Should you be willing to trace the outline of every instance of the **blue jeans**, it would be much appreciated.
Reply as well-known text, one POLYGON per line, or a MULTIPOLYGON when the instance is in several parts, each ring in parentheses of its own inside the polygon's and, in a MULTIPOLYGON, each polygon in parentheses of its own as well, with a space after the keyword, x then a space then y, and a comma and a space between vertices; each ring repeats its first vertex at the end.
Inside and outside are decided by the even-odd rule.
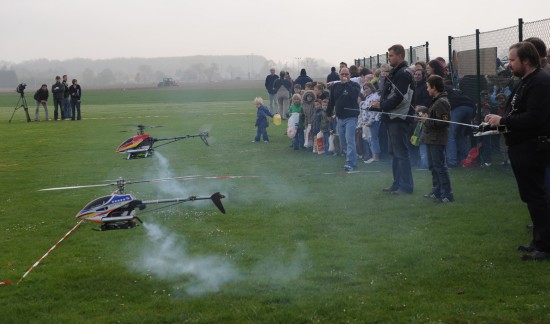
MULTIPOLYGON (((467 157, 468 149, 465 138, 470 128, 466 126, 450 123, 449 134, 446 151, 447 151, 447 159, 449 165, 457 166, 461 161, 467 157)), ((473 108, 468 106, 458 106, 451 110, 451 122, 456 122, 470 124, 475 112, 473 108)))
POLYGON ((64 114, 63 119, 72 118, 71 104, 69 98, 64 98, 63 100, 62 109, 64 110, 64 114))
POLYGON ((436 197, 440 198, 444 198, 444 197, 452 199, 453 195, 451 188, 450 176, 449 175, 445 159, 445 145, 441 145, 427 144, 428 154, 428 159, 429 167, 431 171, 432 175, 432 192, 436 197))
POLYGON ((260 136, 261 138, 262 136, 264 141, 269 141, 269 138, 267 132, 267 127, 262 127, 258 126, 257 129, 257 133, 255 137, 255 141, 257 142, 260 141, 260 136))
POLYGON ((71 99, 72 121, 73 120, 75 120, 75 116, 77 120, 81 120, 81 114, 80 105, 80 101, 71 99))
POLYGON ((340 143, 343 150, 345 150, 346 158, 346 165, 347 165, 355 169, 357 166, 357 158, 355 138, 355 131, 357 124, 357 117, 350 117, 343 119, 338 119, 338 123, 337 125, 340 143))
POLYGON ((408 144, 410 140, 410 127, 407 122, 397 121, 392 121, 387 123, 388 132, 391 152, 393 155, 392 163, 393 181, 391 188, 396 190, 399 189, 408 193, 412 193, 414 188, 411 168, 408 151, 408 144))
POLYGON ((380 149, 379 136, 379 132, 381 121, 374 121, 372 125, 370 126, 371 134, 370 145, 370 149, 372 154, 380 154, 381 150, 380 149))
POLYGON ((302 127, 303 128, 298 127, 297 130, 297 132, 295 136, 292 140, 292 145, 294 149, 294 150, 298 150, 304 146, 304 128, 302 127))

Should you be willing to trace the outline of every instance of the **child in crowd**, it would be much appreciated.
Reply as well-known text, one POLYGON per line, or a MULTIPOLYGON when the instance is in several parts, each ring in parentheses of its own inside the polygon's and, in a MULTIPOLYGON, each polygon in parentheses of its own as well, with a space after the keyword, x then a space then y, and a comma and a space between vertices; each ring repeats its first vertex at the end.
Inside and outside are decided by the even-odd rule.
MULTIPOLYGON (((411 144, 419 147, 420 163, 420 169, 428 169, 428 153, 426 144, 422 141, 422 136, 424 125, 422 122, 418 122, 411 138, 411 144)), ((415 107, 416 116, 421 117, 428 117, 428 107, 419 105, 415 107)))
POLYGON ((260 137, 263 137, 264 142, 269 143, 269 138, 267 133, 268 121, 267 116, 273 117, 273 115, 265 105, 264 107, 263 99, 260 97, 255 97, 255 104, 257 108, 257 116, 255 126, 257 127, 257 131, 256 136, 253 143, 260 141, 260 137))
POLYGON ((300 96, 302 95, 301 91, 302 91, 301 85, 299 84, 294 84, 293 89, 293 94, 299 94, 300 96))
POLYGON ((313 148, 314 146, 313 152, 315 152, 320 153, 316 150, 317 148, 317 144, 315 139, 316 139, 320 130, 322 119, 322 101, 318 99, 317 98, 314 102, 314 111, 312 121, 311 133, 311 137, 314 139, 313 144, 313 148))
POLYGON ((329 151, 330 128, 330 120, 326 112, 328 105, 329 99, 327 98, 322 100, 321 101, 321 113, 320 111, 321 117, 320 130, 323 134, 323 143, 326 156, 327 155, 331 154, 329 151))
POLYGON ((364 162, 368 164, 379 161, 381 152, 379 140, 379 132, 381 121, 381 115, 379 112, 370 110, 371 106, 374 101, 379 101, 380 97, 376 89, 372 83, 367 82, 363 85, 362 96, 365 98, 360 107, 362 110, 362 119, 364 119, 364 124, 367 128, 364 134, 367 134, 366 138, 368 146, 364 150, 369 151, 371 156, 368 160, 364 158, 364 162))
POLYGON ((307 82, 305 86, 305 90, 303 91, 302 100, 302 108, 304 115, 304 128, 305 132, 304 136, 305 140, 305 147, 310 149, 313 145, 313 137, 316 133, 312 133, 312 125, 314 113, 314 103, 316 97, 314 91, 310 89, 311 87, 311 82, 307 82))
POLYGON ((427 80, 427 88, 429 95, 433 98, 432 105, 429 107, 427 116, 418 117, 420 121, 424 124, 424 129, 422 137, 422 141, 427 145, 428 151, 428 158, 429 168, 432 174, 432 191, 424 196, 437 202, 446 203, 454 201, 450 178, 446 163, 446 158, 445 149, 448 139, 449 127, 449 123, 437 120, 449 121, 451 108, 445 90, 444 80, 441 76, 433 74, 427 80))
MULTIPOLYGON (((289 108, 289 116, 294 113, 299 113, 299 120, 297 124, 297 129, 296 134, 293 138, 292 142, 292 146, 294 150, 299 150, 300 147, 303 147, 304 141, 304 116, 301 103, 302 99, 300 94, 295 93, 292 97, 292 103, 289 108)), ((290 122, 290 117, 289 120, 290 122)))
POLYGON ((325 85, 322 83, 318 82, 314 87, 314 92, 315 94, 317 99, 321 99, 321 100, 330 98, 329 97, 329 92, 325 90, 325 85))

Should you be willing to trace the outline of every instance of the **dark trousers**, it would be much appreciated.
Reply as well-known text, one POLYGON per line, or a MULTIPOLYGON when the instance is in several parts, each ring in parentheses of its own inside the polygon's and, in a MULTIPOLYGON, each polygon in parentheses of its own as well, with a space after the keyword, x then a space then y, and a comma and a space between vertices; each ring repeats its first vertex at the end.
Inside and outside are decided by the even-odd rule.
POLYGON ((441 198, 445 197, 450 199, 453 198, 449 173, 447 167, 446 160, 445 145, 441 145, 427 144, 428 154, 428 164, 432 174, 432 192, 436 197, 441 198))
POLYGON ((61 119, 64 119, 64 99, 62 98, 55 98, 53 99, 54 103, 54 120, 58 120, 58 107, 61 113, 61 119))
POLYGON ((265 127, 257 126, 257 132, 255 137, 255 141, 257 142, 261 140, 260 139, 262 136, 264 141, 269 141, 269 138, 267 132, 267 127, 265 127))
POLYGON ((393 181, 392 188, 395 189, 400 189, 411 194, 413 191, 413 181, 408 149, 408 143, 411 135, 409 123, 402 121, 392 121, 387 123, 389 139, 390 150, 393 155, 392 162, 393 181))
POLYGON ((546 151, 537 151, 537 143, 533 140, 516 145, 513 145, 508 148, 508 152, 511 164, 516 180, 521 200, 526 203, 533 225, 533 242, 536 249, 540 251, 550 252, 550 199, 547 193, 545 182, 545 172, 550 160, 550 152, 546 151))

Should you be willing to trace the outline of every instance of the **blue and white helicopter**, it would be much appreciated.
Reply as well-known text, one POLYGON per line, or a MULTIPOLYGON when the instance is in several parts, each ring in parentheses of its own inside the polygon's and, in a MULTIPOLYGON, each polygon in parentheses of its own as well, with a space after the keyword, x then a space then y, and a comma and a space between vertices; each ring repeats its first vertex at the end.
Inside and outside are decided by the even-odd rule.
POLYGON ((226 197, 218 191, 210 196, 192 196, 181 198, 174 198, 151 200, 138 200, 131 194, 125 193, 125 185, 129 184, 149 182, 157 182, 190 179, 194 177, 174 177, 172 178, 128 181, 120 178, 114 182, 102 184, 63 187, 42 189, 38 191, 62 190, 109 186, 117 186, 117 190, 109 195, 103 196, 95 199, 86 205, 75 215, 78 219, 100 224, 100 231, 116 229, 128 229, 137 226, 136 221, 142 223, 136 213, 136 209, 141 210, 145 209, 148 204, 180 203, 201 200, 211 200, 221 213, 226 214, 221 199, 226 197))

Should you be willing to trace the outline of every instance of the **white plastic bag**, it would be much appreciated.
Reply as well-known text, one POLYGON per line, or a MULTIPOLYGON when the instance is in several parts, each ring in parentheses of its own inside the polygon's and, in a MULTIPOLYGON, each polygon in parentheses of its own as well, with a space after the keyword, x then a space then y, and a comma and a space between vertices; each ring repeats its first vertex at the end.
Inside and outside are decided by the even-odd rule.
POLYGON ((296 136, 297 130, 297 126, 299 122, 299 113, 291 113, 289 118, 288 121, 287 131, 287 135, 289 138, 293 138, 296 136))

